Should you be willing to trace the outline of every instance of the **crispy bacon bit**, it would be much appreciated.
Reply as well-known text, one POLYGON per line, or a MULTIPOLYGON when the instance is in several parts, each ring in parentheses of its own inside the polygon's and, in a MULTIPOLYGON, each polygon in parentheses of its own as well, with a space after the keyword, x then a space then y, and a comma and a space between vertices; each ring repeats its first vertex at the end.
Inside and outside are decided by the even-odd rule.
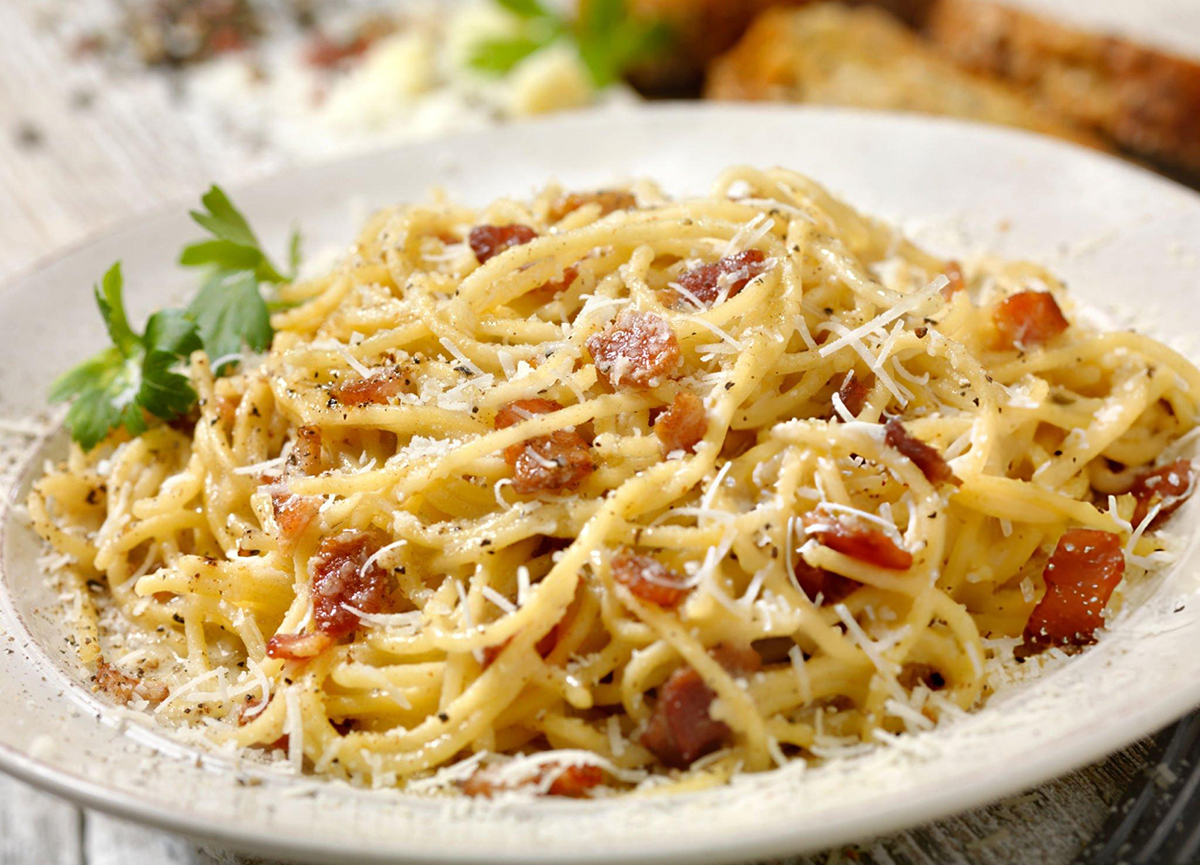
POLYGON ((102 658, 97 663, 97 668, 92 680, 97 688, 122 703, 128 703, 136 696, 152 702, 160 702, 168 696, 169 691, 166 685, 160 682, 148 682, 140 678, 128 675, 102 658))
MULTIPOLYGON (((857 417, 864 410, 869 392, 869 388, 851 371, 843 381, 838 391, 838 395, 849 414, 857 417)), ((841 416, 836 411, 833 416, 840 420, 841 416)))
POLYGON ((762 657, 751 645, 723 642, 716 645, 710 652, 712 656, 723 668, 734 676, 743 678, 761 669, 762 663, 762 657))
MULTIPOLYGON (((709 709, 715 694, 692 667, 684 666, 674 671, 659 690, 659 697, 640 741, 666 765, 677 768, 685 768, 701 757, 729 741, 733 732, 722 722, 710 718, 709 709)), ((746 676, 758 669, 762 659, 750 648, 740 649, 723 643, 713 650, 713 657, 733 675, 746 676)))
POLYGON ((507 404, 498 410, 494 422, 494 428, 498 430, 507 428, 514 425, 535 415, 546 414, 561 410, 563 406, 555 400, 544 398, 529 398, 516 400, 507 404))
MULTIPOLYGON (((535 647, 539 655, 544 659, 556 648, 562 623, 555 623, 553 628, 538 641, 535 647)), ((481 667, 486 670, 511 643, 513 638, 511 637, 498 644, 481 648, 481 667)))
POLYGON ((399 368, 393 367, 375 372, 369 376, 340 381, 331 388, 329 392, 331 398, 343 405, 357 407, 373 404, 387 404, 391 398, 407 391, 412 381, 406 377, 399 368))
POLYGON ((321 504, 321 498, 312 496, 302 496, 286 492, 273 492, 271 498, 274 517, 279 530, 280 547, 287 553, 291 552, 300 538, 316 518, 321 504))
POLYGON ((1152 524, 1157 524, 1178 509, 1189 497, 1193 488, 1193 474, 1191 461, 1184 459, 1180 459, 1170 464, 1147 472, 1139 476, 1129 491, 1137 501, 1132 521, 1134 526, 1140 525, 1154 506, 1158 505, 1159 509, 1152 524))
MULTIPOLYGON (((237 727, 245 726, 257 718, 265 709, 258 709, 262 702, 259 698, 251 698, 246 701, 239 710, 237 716, 237 727)), ((269 749, 281 749, 286 750, 289 746, 290 740, 288 735, 284 734, 274 741, 264 746, 269 749)), ((269 696, 267 700, 268 705, 273 697, 269 696)))
POLYGON ((498 644, 483 647, 480 651, 480 663, 483 670, 489 668, 502 653, 512 642, 511 637, 498 644))
POLYGON ((732 297, 742 290, 750 280, 766 271, 764 254, 759 249, 749 249, 742 252, 721 258, 717 262, 700 266, 688 271, 679 277, 678 284, 697 299, 707 305, 712 305, 718 298, 723 287, 728 287, 727 297, 732 297))
POLYGON ((707 418, 702 400, 690 391, 680 391, 675 397, 670 407, 665 411, 658 415, 654 422, 654 431, 661 443, 663 451, 668 454, 678 450, 693 452, 696 444, 704 438, 708 424, 707 418))
POLYGON ((322 450, 322 438, 319 428, 310 426, 302 426, 296 429, 296 435, 287 461, 289 469, 293 469, 302 474, 311 475, 319 474, 322 468, 323 459, 322 450))
POLYGON ((948 284, 941 289, 941 295, 946 301, 950 301, 956 293, 965 290, 966 286, 963 272, 958 261, 950 260, 945 267, 944 274, 949 280, 948 284))
POLYGON ((291 661, 308 660, 319 655, 333 644, 333 639, 330 635, 317 631, 298 634, 276 634, 268 642, 266 650, 267 657, 291 661))
POLYGON ((351 39, 338 41, 324 34, 318 33, 310 41, 304 50, 304 59, 307 64, 316 68, 325 69, 336 67, 365 53, 372 43, 371 39, 362 34, 356 35, 351 39))
POLYGON ((370 614, 383 612, 388 598, 388 575, 377 563, 365 564, 382 546, 381 539, 374 533, 348 529, 323 540, 310 562, 314 615, 318 630, 335 638, 351 632, 359 625, 359 615, 346 607, 370 614))
MULTIPOLYGON (((513 489, 520 494, 532 494, 541 491, 562 491, 578 487, 595 469, 588 442, 574 430, 557 430, 547 435, 538 436, 510 446, 504 449, 505 460, 514 467, 513 489)), ((549 413, 561 409, 561 405, 553 400, 535 398, 518 400, 508 404, 497 413, 494 423, 496 429, 504 429, 532 415, 549 413)))
POLYGON ((542 783, 551 773, 557 773, 543 795, 581 798, 589 790, 603 783, 605 774, 600 767, 587 764, 573 764, 565 766, 556 764, 544 766, 530 777, 514 782, 499 781, 492 770, 481 768, 460 784, 460 789, 466 796, 490 798, 497 793, 542 783))
POLYGON ((526 225, 516 224, 501 226, 485 224, 473 227, 468 236, 468 242, 478 261, 482 264, 509 248, 527 243, 539 236, 536 231, 526 225))
POLYGON ((682 365, 682 355, 676 338, 668 323, 654 314, 626 309, 616 321, 602 332, 589 337, 586 344, 599 372, 603 374, 613 388, 629 385, 640 388, 656 387, 665 378, 673 377, 682 365))
POLYGON ((548 790, 548 795, 576 798, 583 797, 587 791, 603 783, 604 779, 604 772, 599 766, 583 764, 575 764, 566 767, 560 772, 551 784, 548 790))
POLYGON ((839 603, 859 588, 860 584, 846 577, 812 565, 805 561, 802 556, 797 555, 794 570, 798 583, 808 598, 816 603, 820 597, 819 605, 824 606, 839 603))
POLYGON ((1124 573, 1125 560, 1120 538, 1117 534, 1091 529, 1071 528, 1062 536, 1043 573, 1047 592, 1035 607, 1025 628, 1025 641, 1038 645, 1086 645, 1095 642, 1095 631, 1104 625, 1103 610, 1124 573))
POLYGON ((492 774, 481 768, 459 784, 459 788, 464 795, 475 798, 479 797, 490 798, 496 793, 509 788, 496 784, 489 776, 492 774))
POLYGON ((617 210, 631 209, 636 207, 636 198, 629 192, 614 190, 602 190, 597 192, 583 193, 569 193, 559 197, 551 206, 548 213, 548 218, 553 221, 559 221, 570 213, 588 204, 595 203, 600 204, 600 216, 606 215, 617 210))
POLYGON ((236 414, 241 398, 241 394, 225 395, 216 397, 216 414, 222 425, 227 429, 232 429, 236 420, 236 414))
POLYGON ((811 534, 823 545, 854 559, 883 568, 894 570, 906 570, 912 566, 913 560, 912 554, 899 546, 881 530, 850 519, 837 517, 824 513, 810 512, 802 518, 807 533, 811 534))
POLYGON ((690 588, 681 584, 684 578, 669 569, 653 557, 635 553, 627 547, 617 554, 611 565, 614 580, 629 589, 632 594, 641 599, 665 608, 675 607, 689 594, 690 588))
POLYGON ((567 290, 574 282, 578 275, 578 268, 574 265, 569 265, 563 269, 562 276, 560 279, 547 282, 540 286, 535 290, 539 295, 546 294, 552 296, 556 296, 562 292, 567 290))
POLYGON ((247 725, 262 713, 265 709, 259 710, 258 707, 262 704, 262 700, 258 698, 248 698, 238 711, 237 718, 237 726, 240 727, 247 725))
POLYGON ((1027 348, 1045 343, 1066 330, 1069 324, 1053 296, 1047 292, 1025 291, 1010 296, 998 305, 993 312, 993 321, 998 332, 1000 348, 1027 348))
POLYGON ((514 468, 513 488, 518 494, 527 495, 542 491, 559 492, 577 488, 595 469, 588 443, 577 433, 572 431, 554 431, 548 435, 535 438, 524 443, 522 451, 512 464, 514 468))
POLYGON ((139 680, 124 673, 114 666, 101 659, 97 664, 97 669, 92 678, 93 681, 100 690, 123 703, 128 703, 133 697, 139 680))
POLYGON ((936 449, 911 435, 899 420, 892 418, 885 425, 885 443, 898 451, 913 462, 932 484, 945 483, 961 485, 961 480, 956 477, 943 457, 936 449))

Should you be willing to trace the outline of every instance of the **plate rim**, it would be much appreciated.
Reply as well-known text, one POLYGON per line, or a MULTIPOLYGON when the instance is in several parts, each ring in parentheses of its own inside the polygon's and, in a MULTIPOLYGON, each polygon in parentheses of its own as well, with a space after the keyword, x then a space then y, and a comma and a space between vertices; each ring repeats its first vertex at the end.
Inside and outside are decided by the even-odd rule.
MULTIPOLYGON (((999 774, 981 773, 980 778, 903 802, 870 822, 841 820, 820 828, 758 827, 751 836, 733 835, 724 843, 677 838, 654 848, 642 842, 636 851, 602 848, 566 858, 544 851, 499 850, 485 854, 448 851, 437 856, 439 863, 608 862, 617 854, 630 861, 717 863, 755 857, 786 855, 845 843, 944 818, 1030 788, 1095 761, 1153 732, 1147 726, 1169 716, 1170 725, 1200 703, 1200 679, 1191 690, 1177 691, 1148 707, 1113 718, 1081 748, 1063 750, 999 774)), ((951 118, 836 107, 678 102, 579 110, 476 130, 359 151, 344 156, 307 162, 225 185, 232 193, 248 193, 296 177, 379 158, 435 143, 481 140, 505 131, 591 122, 609 112, 631 116, 736 114, 808 117, 847 116, 929 127, 966 128, 988 136, 1015 137, 1032 145, 1070 153, 1146 183, 1175 191, 1200 207, 1200 195, 1177 182, 1115 156, 1023 130, 951 118)), ((78 804, 118 817, 237 849, 284 856, 303 861, 323 861, 346 854, 344 842, 294 841, 258 824, 217 823, 176 804, 168 805, 103 785, 0 742, 0 771, 78 804)), ((115 236, 137 230, 183 207, 181 195, 102 225, 20 267, 0 282, 0 297, 19 289, 21 284, 115 236)), ((42 652, 17 611, 4 564, 0 557, 0 615, 23 629, 20 639, 42 652)), ((416 861, 411 854, 374 849, 352 851, 356 862, 416 861)), ((12 493, 36 465, 23 465, 12 493)), ((6 546, 7 526, 0 522, 0 551, 6 546)), ((23 664, 39 664, 22 646, 23 664)), ((0 513, 7 509, 10 497, 6 494, 0 513)), ((586 803, 570 803, 570 807, 587 808, 586 803)))

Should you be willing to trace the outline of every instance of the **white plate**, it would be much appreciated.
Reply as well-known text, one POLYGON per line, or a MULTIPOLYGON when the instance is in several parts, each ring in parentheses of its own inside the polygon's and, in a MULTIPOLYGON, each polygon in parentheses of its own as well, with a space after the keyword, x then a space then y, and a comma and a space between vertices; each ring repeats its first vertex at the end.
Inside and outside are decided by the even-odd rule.
MULTIPOLYGON (((275 856, 325 860, 429 862, 730 862, 811 850, 924 821, 1017 791, 1100 757, 1175 719, 1200 700, 1200 610, 1196 548, 1093 648, 1061 668, 1006 693, 966 720, 866 757, 802 772, 801 766, 745 779, 732 788, 678 798, 504 805, 471 801, 438 802, 269 775, 173 743, 153 730, 121 721, 79 684, 74 664, 61 639, 59 607, 33 562, 38 550, 29 530, 11 515, 6 524, 0 604, 0 765, 11 773, 87 805, 228 845, 275 856)), ((719 170, 733 163, 781 164, 809 173, 867 212, 901 221, 941 252, 959 255, 967 245, 1044 260, 1067 277, 1079 298, 1136 313, 1167 339, 1200 333, 1200 308, 1194 300, 1200 256, 1200 197, 1126 164, 1049 139, 948 121, 814 109, 665 106, 621 114, 582 114, 438 141, 307 169, 237 190, 234 197, 274 249, 294 222, 306 228, 310 247, 351 238, 351 206, 424 199, 433 183, 472 203, 526 192, 552 178, 578 188, 634 176, 657 177, 673 192, 702 192, 719 170)), ((51 376, 100 344, 101 331, 88 288, 115 258, 124 259, 134 320, 186 290, 188 280, 173 264, 179 248, 196 235, 182 205, 89 242, 21 279, 0 295, 0 417, 37 411, 51 376)), ((1196 512, 1184 511, 1175 525, 1194 525, 1196 512)))

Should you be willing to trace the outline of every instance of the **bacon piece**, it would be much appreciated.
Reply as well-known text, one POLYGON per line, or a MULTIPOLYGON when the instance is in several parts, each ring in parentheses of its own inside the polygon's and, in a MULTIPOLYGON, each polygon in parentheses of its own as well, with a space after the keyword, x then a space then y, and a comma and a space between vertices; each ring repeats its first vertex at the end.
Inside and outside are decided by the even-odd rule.
POLYGON ((534 415, 546 414, 561 410, 563 406, 555 400, 544 398, 528 398, 512 401, 499 409, 494 420, 494 428, 498 430, 507 428, 529 418, 534 415))
POLYGON ((1193 471, 1191 462, 1185 459, 1181 459, 1162 467, 1146 472, 1138 477, 1129 491, 1137 499, 1132 522, 1135 527, 1141 524, 1155 505, 1161 506, 1152 524, 1157 524, 1178 509, 1189 497, 1193 488, 1193 471))
POLYGON ((311 426, 300 426, 297 430, 287 462, 289 470, 294 469, 300 473, 308 475, 319 474, 322 468, 323 459, 322 448, 322 437, 319 428, 311 426))
POLYGON ((615 211, 635 208, 637 203, 634 195, 628 192, 616 190, 602 190, 588 193, 568 193, 559 197, 551 206, 547 217, 553 221, 559 221, 570 213, 588 204, 595 203, 600 204, 600 215, 603 216, 615 211))
POLYGON ((603 783, 604 773, 600 767, 587 764, 572 764, 565 766, 556 764, 544 766, 535 774, 516 782, 502 782, 497 780, 494 772, 488 769, 479 769, 459 785, 461 790, 466 796, 490 798, 495 794, 541 783, 548 775, 557 771, 555 778, 546 790, 544 795, 580 798, 590 789, 603 783))
MULTIPOLYGON (((588 442, 574 430, 557 430, 549 434, 532 438, 505 448, 503 457, 514 469, 513 489, 520 494, 532 494, 541 491, 562 491, 577 488, 595 469, 588 442)), ((552 400, 540 398, 518 400, 508 404, 497 413, 494 423, 495 429, 504 429, 532 415, 549 413, 563 408, 560 404, 552 400)))
POLYGON ((216 398, 216 404, 215 408, 216 414, 223 426, 227 429, 232 429, 236 420, 236 413, 242 397, 239 393, 232 395, 224 395, 216 398))
MULTIPOLYGON (((640 741, 666 765, 677 768, 686 768, 699 758, 728 742, 733 733, 725 723, 710 718, 709 709, 715 694, 692 667, 684 666, 675 670, 659 690, 659 697, 640 741)), ((762 659, 751 648, 740 649, 722 643, 712 651, 713 657, 733 675, 744 676, 756 671, 762 659)))
POLYGON ((374 404, 387 404, 391 398, 408 391, 412 381, 406 377, 398 367, 375 371, 370 376, 340 381, 331 388, 329 392, 331 398, 343 405, 357 407, 374 404))
POLYGON ((518 494, 527 495, 543 491, 550 492, 561 492, 577 488, 593 472, 595 467, 588 444, 578 433, 571 431, 555 431, 547 435, 534 438, 523 443, 521 452, 512 463, 514 469, 513 488, 518 494))
POLYGON ((539 236, 536 231, 526 225, 516 224, 501 226, 485 224, 473 227, 468 234, 468 242, 478 261, 482 264, 509 248, 527 243, 539 236))
POLYGON ((802 519, 807 532, 817 538, 818 542, 827 547, 857 560, 880 567, 893 570, 906 570, 912 566, 913 560, 912 554, 900 547, 880 529, 867 526, 857 521, 809 511, 802 519))
POLYGON ((530 293, 542 299, 552 298, 565 291, 573 284, 578 275, 578 268, 574 265, 569 265, 563 269, 561 278, 557 280, 551 280, 539 286, 530 293))
POLYGON ((898 451, 913 462, 932 484, 945 483, 961 485, 962 481, 956 477, 943 457, 936 449, 911 435, 899 420, 892 418, 885 425, 885 443, 898 451))
POLYGON ((759 670, 762 665, 762 657, 751 645, 727 642, 723 642, 718 644, 710 650, 710 654, 723 668, 734 676, 743 678, 759 670))
MULTIPOLYGON (((558 623, 538 641, 535 647, 540 656, 544 659, 556 648, 562 623, 558 623)), ((483 669, 487 669, 511 643, 513 638, 511 637, 498 644, 481 648, 481 665, 483 669)))
POLYGON ((371 45, 373 40, 364 35, 360 34, 349 40, 339 41, 318 32, 304 49, 304 61, 310 66, 321 69, 329 69, 361 56, 371 45))
POLYGON ((102 658, 97 661, 97 668, 92 680, 99 689, 120 702, 127 703, 137 696, 152 702, 160 702, 168 697, 169 691, 166 685, 160 682, 148 682, 138 677, 128 675, 102 658))
POLYGON ((317 630, 335 638, 351 632, 358 626, 360 616, 346 607, 351 607, 365 613, 380 613, 385 609, 389 589, 387 573, 374 561, 366 568, 366 563, 382 546, 381 538, 375 533, 348 529, 323 540, 310 562, 314 614, 317 630))
MULTIPOLYGON (((262 704, 262 700, 258 698, 250 698, 245 701, 238 711, 237 718, 237 727, 245 726, 259 716, 266 709, 259 710, 258 707, 262 704)), ((270 701, 270 697, 268 697, 268 705, 270 701)))
POLYGON ((678 450, 693 452, 696 444, 703 439, 707 431, 708 422, 702 399, 689 391, 680 391, 675 397, 670 407, 655 418, 653 428, 662 445, 663 452, 668 454, 678 450))
POLYGON ((268 657, 290 661, 296 661, 307 660, 317 656, 333 645, 333 639, 330 635, 317 631, 298 634, 276 634, 268 641, 266 652, 268 657))
POLYGON ((279 539, 281 548, 286 553, 293 551, 297 542, 316 518, 322 501, 320 497, 302 496, 286 492, 273 492, 271 498, 274 517, 279 530, 279 539))
POLYGON ((97 670, 92 679, 98 688, 123 703, 127 703, 136 696, 151 702, 160 702, 168 697, 169 689, 163 682, 147 681, 139 677, 128 675, 102 658, 97 662, 97 670))
POLYGON ((641 599, 665 608, 676 607, 692 590, 681 584, 684 578, 672 571, 652 556, 638 554, 627 548, 620 551, 613 559, 611 565, 614 580, 629 589, 632 594, 641 599))
POLYGON ((820 597, 820 606, 836 604, 843 600, 860 587, 859 583, 843 576, 812 565, 797 554, 794 570, 798 583, 808 598, 815 602, 820 597))
MULTIPOLYGON (((238 711, 237 720, 237 726, 241 727, 250 723, 266 709, 256 710, 263 702, 257 698, 253 698, 246 701, 238 711)), ((288 735, 284 734, 274 741, 264 746, 269 749, 280 749, 285 750, 289 747, 290 739, 288 735)), ((273 698, 273 694, 267 698, 268 705, 273 698)))
POLYGON ((626 309, 616 321, 602 332, 588 338, 586 345, 598 370, 613 388, 629 385, 639 388, 656 387, 665 378, 673 377, 682 365, 682 355, 676 338, 668 323, 654 314, 626 309))
POLYGON ((566 767, 557 775, 547 791, 549 795, 576 798, 583 797, 587 791, 603 783, 604 779, 604 772, 599 766, 584 764, 574 764, 566 767))
POLYGON ((759 249, 749 249, 742 252, 721 258, 716 262, 699 266, 682 274, 677 281, 680 286, 701 302, 711 306, 719 296, 723 286, 728 286, 727 297, 732 297, 742 290, 750 280, 766 271, 765 256, 759 249))
MULTIPOLYGON (((851 371, 843 381, 838 391, 838 395, 849 414, 857 417, 864 409, 869 392, 869 388, 851 371)), ((841 420, 841 415, 835 412, 835 418, 841 420)))
POLYGON ((965 290, 966 285, 961 266, 958 261, 950 260, 945 267, 944 274, 949 280, 948 284, 941 289, 941 295, 946 301, 950 301, 956 293, 965 290))
POLYGON ((1117 534, 1091 529, 1071 528, 1061 537, 1043 573, 1047 592, 1034 608, 1024 632, 1026 641, 1038 645, 1086 645, 1095 642, 1095 631, 1104 625, 1103 610, 1124 573, 1125 560, 1120 538, 1117 534))
POLYGON ((101 659, 97 664, 97 669, 92 679, 96 686, 102 691, 123 703, 128 703, 133 697, 139 680, 124 673, 116 667, 101 659))
POLYGON ((1009 296, 993 310, 993 320, 999 336, 999 346, 1003 348, 1026 348, 1042 344, 1065 331, 1069 324, 1053 296, 1047 292, 1025 291, 1009 296))

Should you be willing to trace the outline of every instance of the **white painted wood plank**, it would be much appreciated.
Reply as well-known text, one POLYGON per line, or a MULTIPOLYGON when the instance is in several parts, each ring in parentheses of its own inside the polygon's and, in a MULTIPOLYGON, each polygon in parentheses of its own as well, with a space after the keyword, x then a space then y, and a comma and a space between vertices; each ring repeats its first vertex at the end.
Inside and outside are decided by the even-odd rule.
POLYGON ((84 827, 84 862, 88 865, 132 865, 136 863, 154 863, 158 865, 207 865, 212 861, 199 852, 191 842, 176 836, 142 827, 93 812, 87 812, 84 827))
POLYGON ((0 865, 83 865, 81 838, 82 821, 80 811, 70 804, 35 790, 15 780, 0 774, 0 865))

